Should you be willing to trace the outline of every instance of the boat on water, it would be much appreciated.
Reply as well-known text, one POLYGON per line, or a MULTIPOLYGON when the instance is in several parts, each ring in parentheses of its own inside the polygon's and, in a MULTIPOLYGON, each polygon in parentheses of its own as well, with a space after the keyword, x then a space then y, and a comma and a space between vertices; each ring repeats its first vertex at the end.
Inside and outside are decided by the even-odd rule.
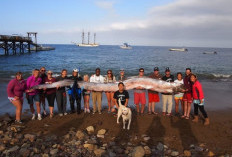
POLYGON ((31 48, 30 47, 30 51, 46 51, 55 50, 55 48, 53 47, 47 46, 37 45, 35 46, 31 48))
POLYGON ((77 43, 74 44, 80 47, 97 47, 100 45, 96 43, 95 44, 96 37, 96 33, 94 33, 94 42, 92 43, 90 43, 90 32, 88 32, 88 43, 85 43, 85 34, 83 30, 82 35, 82 43, 79 44, 77 43))
POLYGON ((129 45, 127 44, 129 43, 125 43, 119 47, 122 49, 131 49, 133 48, 129 45))
POLYGON ((187 52, 189 50, 186 48, 170 48, 169 51, 176 51, 183 52, 187 52))
POLYGON ((205 51, 207 52, 203 52, 203 54, 217 54, 217 52, 215 51, 205 51))

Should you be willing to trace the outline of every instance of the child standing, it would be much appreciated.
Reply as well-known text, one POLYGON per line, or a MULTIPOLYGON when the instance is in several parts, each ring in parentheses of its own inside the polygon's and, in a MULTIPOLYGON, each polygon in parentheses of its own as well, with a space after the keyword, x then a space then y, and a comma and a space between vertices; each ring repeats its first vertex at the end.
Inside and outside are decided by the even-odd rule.
MULTIPOLYGON (((179 112, 179 104, 181 103, 182 112, 184 112, 184 108, 183 99, 182 101, 184 93, 178 92, 180 93, 176 93, 174 96, 175 104, 175 112, 176 116, 180 115, 179 112)), ((174 82, 179 84, 182 85, 184 84, 182 76, 182 73, 180 72, 177 73, 177 78, 174 82)))

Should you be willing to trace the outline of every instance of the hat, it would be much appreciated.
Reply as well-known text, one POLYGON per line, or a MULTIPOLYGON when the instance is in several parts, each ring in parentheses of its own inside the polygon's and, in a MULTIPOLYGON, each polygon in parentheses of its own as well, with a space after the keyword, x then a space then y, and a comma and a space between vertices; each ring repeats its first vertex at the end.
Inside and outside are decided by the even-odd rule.
POLYGON ((120 71, 124 71, 123 67, 122 69, 121 67, 120 71))
POLYGON ((73 72, 79 72, 79 70, 77 69, 73 69, 73 72))
POLYGON ((156 67, 155 66, 154 71, 159 71, 159 69, 160 68, 156 67))
POLYGON ((165 71, 166 72, 170 72, 170 70, 168 66, 165 71))

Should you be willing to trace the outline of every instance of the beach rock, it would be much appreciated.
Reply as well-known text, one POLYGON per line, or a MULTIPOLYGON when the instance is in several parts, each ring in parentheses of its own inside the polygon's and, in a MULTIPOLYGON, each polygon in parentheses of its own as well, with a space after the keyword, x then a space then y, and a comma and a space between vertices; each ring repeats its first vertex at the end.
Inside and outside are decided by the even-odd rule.
POLYGON ((86 148, 90 151, 93 151, 96 147, 96 145, 90 144, 84 144, 84 148, 86 148))
POLYGON ((19 152, 20 156, 27 157, 30 155, 30 150, 29 150, 26 148, 21 148, 19 152))
POLYGON ((81 131, 77 131, 76 136, 77 138, 81 140, 84 139, 85 136, 83 132, 81 131))
POLYGON ((144 137, 143 140, 147 142, 149 139, 150 141, 150 137, 148 136, 144 137))
POLYGON ((94 131, 94 127, 92 126, 88 126, 86 129, 88 133, 88 134, 92 134, 94 131))
POLYGON ((98 134, 97 133, 97 137, 100 138, 104 138, 106 136, 98 134))
POLYGON ((37 154, 40 153, 39 149, 37 148, 33 148, 33 152, 37 154))
POLYGON ((20 147, 22 148, 26 148, 30 147, 30 144, 25 143, 20 147))
POLYGON ((151 149, 147 146, 144 147, 145 153, 146 155, 150 155, 151 153, 151 149))
POLYGON ((111 157, 116 157, 117 156, 116 153, 112 152, 113 151, 108 151, 108 156, 111 157))
POLYGON ((50 152, 51 155, 56 155, 58 153, 58 149, 51 149, 50 152))
POLYGON ((70 134, 66 134, 64 137, 65 141, 66 140, 70 139, 70 134))
POLYGON ((196 151, 201 152, 205 149, 201 147, 199 147, 198 146, 194 148, 196 151))
POLYGON ((49 155, 45 153, 46 154, 42 154, 42 157, 49 157, 49 155))
POLYGON ((106 151, 102 149, 96 149, 95 148, 94 153, 97 157, 101 157, 106 151))
POLYGON ((207 155, 207 156, 212 157, 216 155, 211 151, 209 151, 207 155))
POLYGON ((142 146, 138 146, 134 148, 132 153, 132 157, 143 157, 145 154, 145 152, 142 146))
POLYGON ((190 157, 191 156, 191 152, 187 150, 184 150, 184 156, 186 157, 190 157))
POLYGON ((179 152, 175 151, 172 151, 171 153, 171 157, 172 155, 174 157, 179 155, 179 152))
POLYGON ((97 135, 105 135, 106 131, 105 129, 102 129, 98 131, 97 135))
POLYGON ((156 148, 160 151, 163 151, 164 147, 164 145, 163 144, 159 142, 156 148))
POLYGON ((26 139, 28 139, 32 142, 35 140, 36 136, 31 134, 25 134, 24 137, 26 139))
POLYGON ((0 147, 0 152, 2 152, 6 149, 5 145, 1 144, 0 147))
POLYGON ((3 135, 4 132, 1 130, 0 131, 0 135, 3 135))
POLYGON ((16 151, 19 149, 19 146, 15 146, 11 148, 7 151, 8 153, 16 151))

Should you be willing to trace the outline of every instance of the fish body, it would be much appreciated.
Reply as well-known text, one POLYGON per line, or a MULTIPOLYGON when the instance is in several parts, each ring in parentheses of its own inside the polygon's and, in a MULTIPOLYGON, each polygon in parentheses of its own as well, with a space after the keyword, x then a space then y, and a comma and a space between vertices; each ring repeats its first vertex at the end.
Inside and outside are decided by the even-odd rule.
MULTIPOLYGON (((125 86, 125 89, 128 90, 134 89, 138 87, 142 87, 142 88, 151 90, 163 93, 174 93, 182 91, 184 88, 180 84, 172 82, 172 83, 161 80, 145 77, 130 77, 130 78, 124 81, 123 82, 125 86)), ((110 83, 96 83, 90 82, 78 81, 78 84, 81 88, 92 91, 111 91, 113 92, 118 90, 118 83, 120 82, 110 83)), ((73 80, 67 80, 69 79, 60 81, 50 84, 45 84, 32 87, 34 89, 52 88, 56 88, 57 86, 61 87, 68 86, 72 86, 74 82, 73 80)))

